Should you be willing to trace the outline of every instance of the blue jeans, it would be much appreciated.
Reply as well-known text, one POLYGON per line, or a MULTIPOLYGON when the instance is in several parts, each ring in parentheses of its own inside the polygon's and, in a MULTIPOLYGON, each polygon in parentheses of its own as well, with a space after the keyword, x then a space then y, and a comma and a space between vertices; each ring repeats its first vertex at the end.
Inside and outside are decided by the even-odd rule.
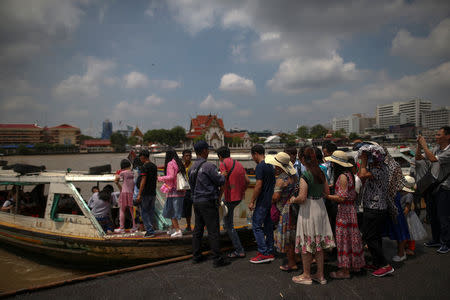
POLYGON ((273 224, 270 215, 270 206, 266 207, 262 205, 257 205, 253 213, 252 220, 252 225, 253 231, 257 244, 257 248, 258 252, 264 255, 272 254, 274 245, 273 224))
POLYGON ((144 195, 139 205, 141 211, 141 215, 147 234, 153 234, 154 232, 153 223, 154 219, 155 205, 155 196, 145 195, 144 195))
POLYGON ((231 240, 236 252, 240 254, 245 252, 243 248, 238 235, 234 227, 233 220, 235 207, 239 205, 241 201, 228 202, 224 201, 225 204, 228 209, 228 214, 223 218, 224 224, 224 228, 226 229, 230 239, 231 240))

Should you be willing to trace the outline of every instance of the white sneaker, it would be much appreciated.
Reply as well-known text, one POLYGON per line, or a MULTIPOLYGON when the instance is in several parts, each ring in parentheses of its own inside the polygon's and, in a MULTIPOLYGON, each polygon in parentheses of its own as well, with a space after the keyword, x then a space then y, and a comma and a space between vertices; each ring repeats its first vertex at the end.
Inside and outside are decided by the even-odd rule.
POLYGON ((119 229, 115 229, 114 232, 115 233, 125 233, 125 230, 121 228, 117 228, 119 229))
POLYGON ((391 259, 395 262, 401 262, 407 259, 406 254, 404 254, 404 255, 400 257, 401 256, 396 255, 391 259))
POLYGON ((172 233, 170 237, 173 238, 178 237, 182 237, 182 232, 183 231, 179 230, 177 231, 173 233, 172 233))
POLYGON ((170 228, 167 232, 167 235, 170 235, 174 233, 175 231, 175 230, 171 228, 171 230, 170 228))

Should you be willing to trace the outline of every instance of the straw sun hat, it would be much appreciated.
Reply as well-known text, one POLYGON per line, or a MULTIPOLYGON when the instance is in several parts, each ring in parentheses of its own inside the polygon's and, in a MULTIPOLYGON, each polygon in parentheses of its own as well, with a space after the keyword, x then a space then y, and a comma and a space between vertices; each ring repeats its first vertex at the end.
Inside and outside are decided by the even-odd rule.
POLYGON ((279 167, 288 174, 293 175, 297 173, 291 161, 290 162, 290 157, 287 153, 283 152, 279 152, 278 154, 274 155, 267 155, 265 159, 265 163, 273 165, 279 167))
POLYGON ((352 164, 348 162, 348 158, 345 152, 344 152, 340 150, 337 150, 333 152, 331 156, 325 157, 325 161, 330 161, 338 164, 344 167, 353 167, 353 165, 352 164))
POLYGON ((404 191, 414 193, 415 179, 413 177, 409 176, 405 176, 405 180, 406 184, 405 185, 402 189, 404 191))

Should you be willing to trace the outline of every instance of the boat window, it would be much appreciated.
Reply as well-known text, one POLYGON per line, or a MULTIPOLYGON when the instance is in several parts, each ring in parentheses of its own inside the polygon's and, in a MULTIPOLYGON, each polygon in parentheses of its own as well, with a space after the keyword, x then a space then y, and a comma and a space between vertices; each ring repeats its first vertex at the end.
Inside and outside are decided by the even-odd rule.
POLYGON ((47 200, 48 190, 49 184, 38 184, 36 185, 5 185, 3 189, 0 192, 0 202, 2 211, 21 215, 44 218, 45 211, 47 200))
POLYGON ((394 160, 399 163, 401 168, 406 168, 410 167, 410 162, 405 159, 406 158, 400 157, 394 157, 394 160))
POLYGON ((82 213, 79 207, 72 194, 63 194, 55 193, 54 196, 54 200, 52 212, 52 216, 56 216, 58 214, 63 214, 82 215, 82 213))

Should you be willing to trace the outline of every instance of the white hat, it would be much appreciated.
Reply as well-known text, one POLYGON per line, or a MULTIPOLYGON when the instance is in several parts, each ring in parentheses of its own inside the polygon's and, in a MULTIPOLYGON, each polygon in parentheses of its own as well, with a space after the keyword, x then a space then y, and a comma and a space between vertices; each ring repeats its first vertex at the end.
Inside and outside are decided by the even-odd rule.
POLYGON ((333 152, 332 155, 324 158, 326 161, 330 161, 338 164, 344 167, 353 167, 353 165, 352 164, 348 162, 348 157, 345 152, 344 152, 340 150, 337 150, 333 152))
POLYGON ((278 154, 274 155, 268 155, 265 157, 265 161, 267 164, 271 164, 275 166, 277 166, 284 170, 287 174, 291 175, 295 175, 297 172, 293 166, 292 162, 290 161, 290 157, 287 153, 283 152, 279 152, 278 154))
POLYGON ((415 180, 413 177, 409 176, 405 176, 406 185, 401 189, 404 191, 413 193, 414 192, 415 180))

